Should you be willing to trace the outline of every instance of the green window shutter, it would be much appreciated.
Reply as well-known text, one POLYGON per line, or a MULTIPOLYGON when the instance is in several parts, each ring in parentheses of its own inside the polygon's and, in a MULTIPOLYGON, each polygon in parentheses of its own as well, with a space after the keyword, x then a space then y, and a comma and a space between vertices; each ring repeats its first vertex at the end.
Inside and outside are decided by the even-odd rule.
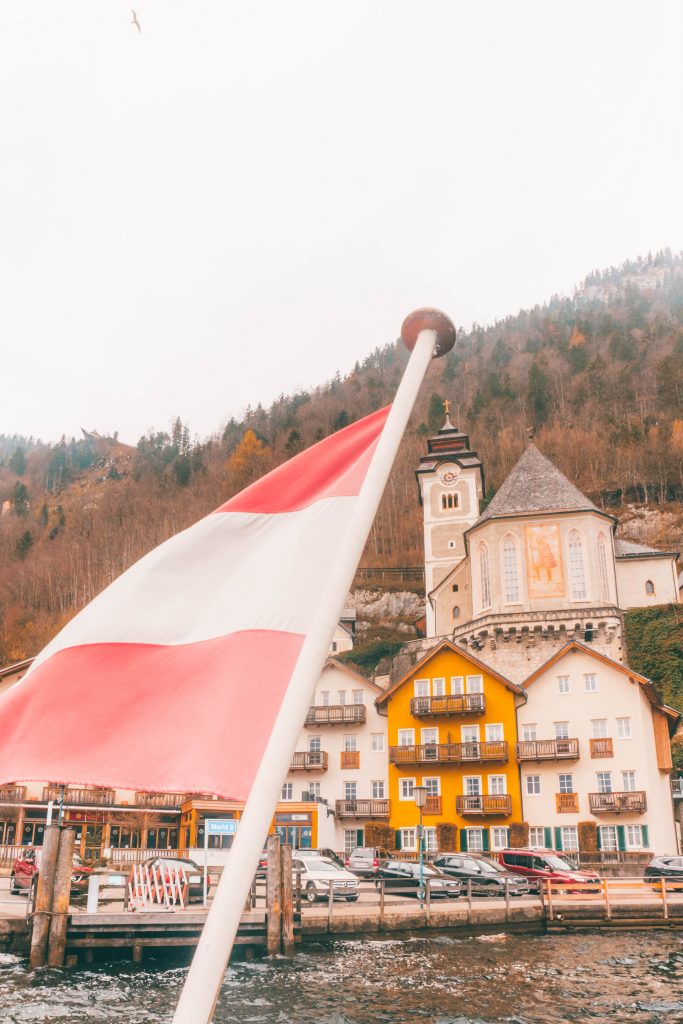
POLYGON ((552 829, 549 827, 544 827, 544 840, 546 848, 551 849, 553 848, 552 841, 552 829))
POLYGON ((619 825, 617 826, 618 844, 618 851, 626 851, 625 830, 625 826, 619 825))
POLYGON ((396 851, 400 851, 402 847, 402 840, 400 828, 395 831, 395 839, 396 851))
POLYGON ((357 831, 357 847, 364 847, 364 829, 360 827, 357 831))
POLYGON ((597 845, 598 851, 602 851, 602 835, 601 828, 602 827, 598 826, 597 831, 597 845))
POLYGON ((643 848, 647 850, 649 846, 649 830, 647 825, 642 825, 642 838, 643 848))
POLYGON ((489 829, 485 827, 482 831, 482 848, 483 852, 489 852, 490 848, 490 842, 489 829))
POLYGON ((562 840, 562 832, 561 827, 555 827, 554 831, 555 833, 555 849, 558 851, 562 851, 563 847, 562 840))
POLYGON ((468 847, 467 836, 467 832, 465 828, 460 829, 460 846, 461 852, 467 852, 468 847))

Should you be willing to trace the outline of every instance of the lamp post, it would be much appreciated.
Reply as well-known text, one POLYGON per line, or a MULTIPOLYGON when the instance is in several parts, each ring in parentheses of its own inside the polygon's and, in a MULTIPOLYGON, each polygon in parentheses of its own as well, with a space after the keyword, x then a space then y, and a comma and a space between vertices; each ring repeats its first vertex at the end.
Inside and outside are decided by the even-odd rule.
POLYGON ((419 897, 421 910, 423 908, 425 892, 424 885, 424 853, 423 830, 422 817, 428 794, 428 790, 426 786, 418 786, 413 789, 415 803, 419 810, 418 842, 419 846, 419 897))

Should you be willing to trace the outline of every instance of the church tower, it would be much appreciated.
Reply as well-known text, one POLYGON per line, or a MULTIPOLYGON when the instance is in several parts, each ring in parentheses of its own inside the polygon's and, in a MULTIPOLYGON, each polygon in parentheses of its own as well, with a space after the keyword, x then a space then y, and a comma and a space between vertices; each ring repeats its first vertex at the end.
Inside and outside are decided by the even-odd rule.
POLYGON ((445 423, 437 434, 428 438, 426 455, 421 457, 419 467, 416 471, 420 500, 423 509, 426 592, 426 632, 428 637, 435 636, 435 613, 428 596, 466 556, 464 532, 479 519, 480 502, 484 496, 484 476, 482 464, 476 451, 471 450, 469 436, 462 433, 450 421, 450 402, 444 404, 446 415, 445 423))

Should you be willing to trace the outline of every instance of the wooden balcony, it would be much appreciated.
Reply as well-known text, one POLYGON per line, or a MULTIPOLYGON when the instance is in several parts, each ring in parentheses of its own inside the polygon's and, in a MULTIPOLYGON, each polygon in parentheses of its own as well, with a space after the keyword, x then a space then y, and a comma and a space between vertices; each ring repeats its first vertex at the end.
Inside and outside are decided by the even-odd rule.
POLYGON ((340 767, 343 769, 356 769, 360 768, 360 751, 340 751, 340 767))
POLYGON ((387 799, 362 799, 358 800, 335 800, 335 813, 338 818, 379 818, 388 819, 390 811, 390 801, 387 799))
POLYGON ((512 812, 512 804, 511 795, 506 794, 498 795, 468 795, 456 797, 456 812, 463 817, 472 816, 482 816, 491 815, 510 816, 512 812))
POLYGON ((25 800, 26 792, 26 786, 5 785, 0 787, 0 803, 20 803, 25 800))
POLYGON ((556 809, 557 813, 578 813, 579 809, 579 803, 578 794, 574 793, 556 793, 556 809))
POLYGON ((552 739, 546 740, 521 741, 516 744, 517 762, 532 761, 539 762, 543 761, 576 760, 580 757, 578 739, 552 739))
POLYGON ((474 694, 451 695, 428 697, 412 697, 410 704, 411 714, 416 717, 441 716, 456 716, 479 715, 484 714, 486 705, 484 693, 476 693, 474 694))
POLYGON ((356 704, 346 705, 310 706, 305 721, 305 726, 362 723, 366 722, 366 709, 364 704, 356 704))
POLYGON ((442 815, 442 799, 441 795, 428 795, 423 809, 423 813, 425 816, 442 815))
POLYGON ((611 737, 606 737, 602 738, 590 738, 590 749, 592 758, 602 758, 613 757, 613 741, 611 737))
POLYGON ((135 806, 158 809, 169 809, 174 810, 180 808, 187 798, 187 794, 183 793, 161 793, 137 792, 135 799, 135 806))
POLYGON ((624 813, 639 814, 644 813, 647 809, 646 791, 625 791, 627 792, 595 793, 589 793, 589 803, 591 814, 620 814, 624 813))
POLYGON ((326 771, 328 767, 328 756, 327 752, 321 751, 310 751, 306 752, 298 752, 294 753, 290 766, 290 771, 326 771))
POLYGON ((482 742, 393 746, 389 747, 389 761, 394 764, 473 764, 491 762, 503 763, 508 761, 508 741, 485 741, 482 742))
MULTIPOLYGON (((111 789, 79 788, 69 788, 64 789, 64 803, 72 805, 109 806, 115 804, 115 791, 111 789)), ((61 786, 49 786, 43 788, 43 801, 61 801, 61 786)))

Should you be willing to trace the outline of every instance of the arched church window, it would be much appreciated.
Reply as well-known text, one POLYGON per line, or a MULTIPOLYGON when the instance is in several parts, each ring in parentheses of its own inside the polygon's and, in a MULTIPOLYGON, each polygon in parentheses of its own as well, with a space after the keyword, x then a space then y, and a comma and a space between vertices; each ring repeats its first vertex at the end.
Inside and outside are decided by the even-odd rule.
POLYGON ((453 619, 455 620, 459 618, 460 616, 460 607, 456 605, 453 609, 453 619))
POLYGON ((572 530, 569 535, 569 568, 571 595, 571 600, 585 600, 587 596, 582 537, 578 531, 572 530))
POLYGON ((449 510, 459 508, 459 498, 457 494, 452 492, 443 493, 441 497, 442 510, 449 510))
POLYGON ((482 608, 486 609, 491 606, 491 591, 490 568, 488 547, 486 543, 482 543, 479 547, 479 561, 481 588, 481 594, 482 608))
POLYGON ((598 546, 598 562, 600 575, 602 594, 602 600, 607 603, 610 599, 607 566, 606 546, 604 534, 600 533, 598 537, 597 548, 598 546))
POLYGON ((655 589, 654 584, 651 580, 647 580, 645 586, 646 594, 651 595, 655 595, 655 589))
POLYGON ((517 551, 517 547, 514 538, 510 533, 504 537, 502 546, 503 558, 503 572, 505 603, 519 603, 520 599, 520 588, 517 551))

